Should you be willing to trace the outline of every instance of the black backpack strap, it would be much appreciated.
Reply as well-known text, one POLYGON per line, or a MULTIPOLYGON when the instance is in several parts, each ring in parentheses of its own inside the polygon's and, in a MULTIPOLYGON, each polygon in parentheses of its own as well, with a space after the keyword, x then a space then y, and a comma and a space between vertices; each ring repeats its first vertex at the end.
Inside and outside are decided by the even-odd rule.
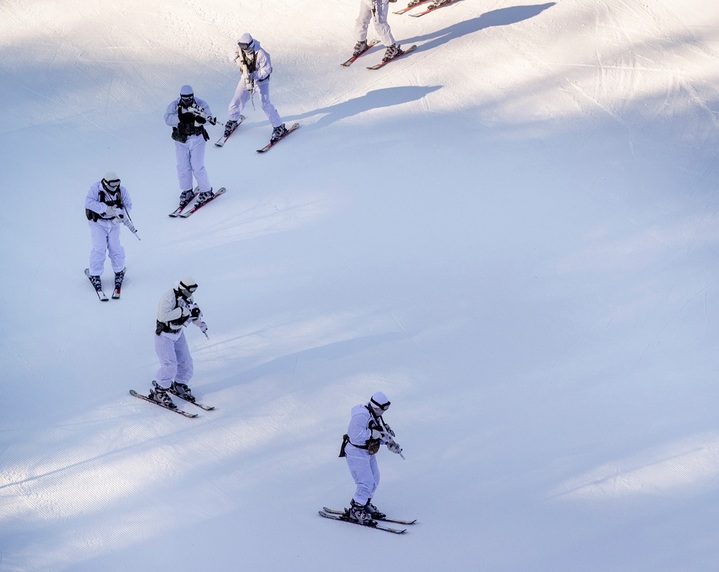
POLYGON ((346 433, 344 436, 343 434, 343 439, 340 450, 339 457, 346 457, 346 455, 345 451, 346 447, 349 442, 349 437, 346 433))

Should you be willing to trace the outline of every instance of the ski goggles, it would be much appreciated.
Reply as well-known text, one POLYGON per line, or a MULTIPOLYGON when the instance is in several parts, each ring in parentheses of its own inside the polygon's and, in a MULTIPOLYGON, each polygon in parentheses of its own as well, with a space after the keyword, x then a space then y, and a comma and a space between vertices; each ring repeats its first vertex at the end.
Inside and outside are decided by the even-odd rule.
POLYGON ((115 191, 120 187, 121 181, 118 179, 111 180, 107 180, 103 179, 103 182, 106 188, 111 191, 115 191))
POLYGON ((371 403, 382 411, 385 412, 390 408, 391 402, 387 401, 386 403, 382 404, 379 403, 373 399, 371 399, 371 403))
POLYGON ((252 42, 248 43, 238 42, 238 46, 244 51, 253 51, 252 48, 253 43, 252 42))

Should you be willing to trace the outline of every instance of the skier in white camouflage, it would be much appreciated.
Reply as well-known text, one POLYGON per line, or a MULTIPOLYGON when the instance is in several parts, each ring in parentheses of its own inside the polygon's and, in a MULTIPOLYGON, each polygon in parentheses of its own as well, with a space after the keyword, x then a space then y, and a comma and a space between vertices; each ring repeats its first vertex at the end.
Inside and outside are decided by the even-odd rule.
POLYGON ((96 288, 102 289, 101 278, 105 263, 106 253, 109 258, 115 275, 115 287, 118 288, 123 282, 125 271, 125 251, 120 242, 120 224, 132 207, 130 195, 117 174, 111 171, 105 174, 103 178, 91 186, 86 196, 85 203, 85 211, 90 230, 92 245, 88 270, 90 280, 96 288))
POLYGON ((394 440, 394 432, 384 421, 382 416, 389 409, 390 401, 383 392, 375 392, 367 404, 356 405, 351 412, 351 418, 347 433, 344 437, 339 457, 345 457, 351 474, 356 484, 356 489, 348 509, 345 514, 348 519, 361 524, 368 524, 374 519, 386 517, 371 501, 380 481, 380 474, 375 456, 381 444, 385 444, 392 453, 401 454, 402 450, 394 440))
POLYGON ((169 104, 164 115, 165 123, 172 128, 172 138, 175 142, 176 163, 180 190, 180 206, 184 208, 191 202, 194 196, 193 187, 193 175, 199 189, 199 194, 196 205, 201 205, 213 197, 213 190, 204 164, 206 144, 209 136, 205 128, 206 119, 203 115, 211 117, 211 111, 207 102, 194 96, 193 88, 189 85, 183 85, 180 91, 180 96, 169 104))
POLYGON ((367 38, 369 23, 373 18, 375 29, 386 49, 383 59, 385 61, 390 59, 402 53, 400 46, 395 40, 387 20, 389 8, 388 3, 395 0, 360 0, 360 9, 358 17, 355 24, 355 35, 357 42, 354 48, 353 55, 357 56, 364 52, 367 48, 367 38))
POLYGON ((241 71, 241 77, 238 83, 232 99, 228 107, 228 120, 225 126, 225 136, 229 135, 236 127, 242 111, 254 92, 259 90, 261 106, 273 129, 270 140, 274 142, 285 134, 287 130, 279 114, 270 99, 270 77, 273 70, 269 53, 261 47, 260 43, 248 33, 244 33, 237 41, 235 49, 231 55, 231 60, 237 64, 241 71))
POLYGON ((206 336, 207 325, 202 319, 202 313, 192 297, 198 286, 194 279, 188 276, 177 282, 172 289, 165 293, 158 304, 155 337, 155 348, 160 364, 149 397, 157 402, 174 409, 176 406, 167 392, 174 393, 190 401, 195 400, 188 385, 194 371, 193 362, 183 330, 189 323, 194 323, 206 336))

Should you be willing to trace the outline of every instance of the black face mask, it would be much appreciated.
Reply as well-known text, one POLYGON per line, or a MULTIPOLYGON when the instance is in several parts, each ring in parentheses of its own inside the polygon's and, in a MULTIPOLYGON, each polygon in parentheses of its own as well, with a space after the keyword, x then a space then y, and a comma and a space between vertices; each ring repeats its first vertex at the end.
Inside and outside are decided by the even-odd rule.
POLYGON ((194 95, 189 95, 187 96, 181 95, 180 100, 181 105, 184 107, 189 107, 193 105, 194 103, 194 95))

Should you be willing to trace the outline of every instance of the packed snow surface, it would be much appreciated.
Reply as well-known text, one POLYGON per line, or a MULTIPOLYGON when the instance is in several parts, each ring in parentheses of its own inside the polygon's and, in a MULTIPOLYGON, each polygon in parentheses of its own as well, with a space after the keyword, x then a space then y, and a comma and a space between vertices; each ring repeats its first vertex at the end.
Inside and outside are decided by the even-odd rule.
MULTIPOLYGON (((134 0, 118 2, 7 0, 0 4, 0 143, 4 180, 0 216, 2 329, 0 350, 0 572, 53 571, 338 570, 538 572, 715 571, 719 568, 719 404, 718 141, 719 3, 699 0, 560 0, 552 1, 462 0, 421 18, 389 15, 395 37, 418 50, 376 72, 365 69, 382 58, 380 45, 349 68, 338 65, 351 54, 358 2, 134 0), (223 149, 207 146, 206 163, 213 185, 229 192, 186 221, 167 217, 179 198, 173 145, 162 115, 186 82, 223 123, 239 74, 227 57, 237 37, 248 30, 273 56, 272 98, 284 120, 303 127, 265 155, 257 155, 272 131, 257 99, 243 111, 247 119, 223 149), (355 487, 338 450, 352 408, 380 389, 393 401, 387 416, 407 459, 380 451, 382 482, 373 501, 390 515, 419 520, 401 537, 318 518, 319 507, 347 507, 355 487), (195 362, 194 392, 217 409, 188 420, 129 396, 129 388, 147 393, 158 366, 153 344, 156 305, 162 294, 187 273, 201 285, 195 295, 209 326, 209 341, 195 327, 186 331, 195 362), (82 205, 88 188, 108 170, 116 171, 132 195, 140 242, 122 228, 128 270, 121 300, 99 303, 85 275, 91 243, 82 205)), ((210 125, 211 143, 223 131, 210 125)))

